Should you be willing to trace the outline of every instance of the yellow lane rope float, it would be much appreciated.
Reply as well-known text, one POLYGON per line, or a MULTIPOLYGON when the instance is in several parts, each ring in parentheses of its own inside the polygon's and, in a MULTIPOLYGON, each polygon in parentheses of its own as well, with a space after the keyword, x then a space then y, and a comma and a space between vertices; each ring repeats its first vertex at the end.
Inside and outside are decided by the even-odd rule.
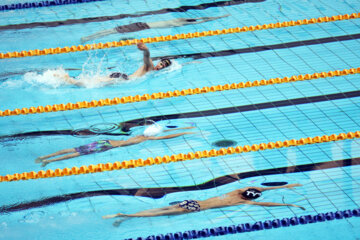
POLYGON ((45 55, 84 51, 126 46, 137 44, 139 42, 150 43, 170 41, 184 39, 197 38, 202 37, 219 35, 236 33, 269 29, 289 27, 294 26, 314 24, 319 23, 330 22, 360 18, 360 13, 353 13, 351 14, 338 15, 329 17, 329 16, 308 19, 296 20, 273 23, 260 25, 231 28, 219 30, 212 30, 200 32, 178 34, 165 36, 152 37, 137 39, 116 41, 103 43, 81 45, 52 48, 43 49, 43 50, 38 49, 25 51, 19 51, 4 53, 0 53, 0 59, 11 58, 19 58, 24 57, 45 55))
POLYGON ((269 149, 277 149, 285 147, 299 146, 309 144, 322 143, 326 142, 337 141, 356 138, 360 138, 360 131, 352 132, 319 136, 280 141, 233 147, 200 151, 176 154, 169 156, 167 155, 163 156, 151 157, 144 159, 129 160, 121 162, 117 161, 113 163, 100 163, 100 164, 77 167, 50 170, 52 169, 45 170, 26 172, 22 173, 8 174, 4 176, 0 176, 0 182, 5 182, 25 180, 45 178, 50 178, 84 174, 124 169, 141 167, 159 164, 164 164, 172 162, 184 161, 203 158, 214 157, 251 152, 261 151, 269 149))
POLYGON ((301 75, 294 75, 290 77, 276 78, 251 81, 214 86, 198 88, 186 89, 155 93, 131 96, 119 97, 96 100, 63 104, 58 104, 34 107, 10 110, 9 109, 2 111, 0 109, 0 117, 18 115, 34 114, 48 112, 67 111, 86 108, 90 108, 114 105, 160 99, 182 96, 200 94, 211 92, 223 91, 236 89, 253 87, 277 84, 309 80, 329 77, 351 75, 360 73, 360 68, 351 68, 349 69, 339 70, 309 74, 301 75))

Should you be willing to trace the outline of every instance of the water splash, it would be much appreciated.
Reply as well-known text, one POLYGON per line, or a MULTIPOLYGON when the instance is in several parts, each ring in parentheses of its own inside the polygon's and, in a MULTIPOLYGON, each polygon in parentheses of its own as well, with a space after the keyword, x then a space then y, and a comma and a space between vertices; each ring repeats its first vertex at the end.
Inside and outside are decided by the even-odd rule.
MULTIPOLYGON (((75 82, 84 87, 89 88, 94 88, 101 87, 105 84, 100 81, 103 77, 107 75, 103 67, 103 63, 106 55, 102 55, 102 58, 97 57, 96 53, 92 53, 86 60, 82 66, 81 69, 73 68, 70 70, 79 70, 80 74, 77 76, 72 78, 75 82)), ((24 82, 32 86, 36 87, 57 88, 63 86, 70 86, 72 85, 67 79, 69 76, 70 71, 66 71, 62 66, 54 69, 48 69, 42 72, 29 72, 24 74, 23 79, 24 82)), ((7 86, 16 86, 20 84, 15 84, 15 81, 10 81, 7 86)))
POLYGON ((60 67, 56 69, 49 69, 45 71, 42 73, 33 72, 29 72, 24 75, 23 80, 27 83, 33 86, 44 86, 52 88, 57 88, 60 86, 68 84, 65 82, 64 77, 68 73, 61 67, 60 67))

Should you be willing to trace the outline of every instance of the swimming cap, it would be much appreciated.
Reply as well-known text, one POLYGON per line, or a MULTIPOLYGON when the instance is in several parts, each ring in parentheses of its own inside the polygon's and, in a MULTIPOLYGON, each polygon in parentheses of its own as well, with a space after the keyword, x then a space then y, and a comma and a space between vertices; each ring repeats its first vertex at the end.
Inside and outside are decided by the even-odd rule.
POLYGON ((160 60, 165 66, 166 67, 170 66, 172 64, 171 60, 167 58, 164 58, 160 60))
POLYGON ((255 199, 261 196, 262 195, 261 191, 258 190, 253 188, 250 188, 248 189, 242 193, 242 195, 244 198, 251 199, 255 199))
POLYGON ((158 124, 155 123, 149 126, 144 130, 143 135, 146 137, 150 137, 155 136, 159 134, 163 131, 163 128, 158 124))

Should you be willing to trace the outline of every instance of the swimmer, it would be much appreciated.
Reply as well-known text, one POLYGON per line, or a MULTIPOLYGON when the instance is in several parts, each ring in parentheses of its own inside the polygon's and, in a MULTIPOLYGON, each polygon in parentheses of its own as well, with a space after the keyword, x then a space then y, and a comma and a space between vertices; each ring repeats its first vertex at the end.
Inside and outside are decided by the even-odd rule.
MULTIPOLYGON (((142 76, 151 71, 158 71, 165 68, 169 67, 172 63, 170 59, 166 58, 161 59, 155 66, 150 57, 150 51, 144 43, 138 43, 137 46, 139 50, 143 51, 143 65, 139 68, 132 74, 128 76, 127 74, 116 72, 111 73, 109 76, 102 76, 97 79, 98 82, 104 85, 108 85, 113 84, 119 80, 131 80, 142 76)), ((57 74, 53 76, 61 78, 69 84, 70 84, 82 87, 87 87, 84 83, 77 81, 66 73, 62 75, 57 74)))
POLYGON ((146 128, 142 135, 135 136, 124 141, 122 140, 102 140, 98 141, 85 145, 74 148, 67 149, 61 150, 49 155, 39 157, 34 161, 37 163, 41 163, 43 167, 52 162, 70 159, 84 155, 103 152, 111 149, 119 147, 123 147, 133 145, 149 140, 158 140, 169 139, 181 136, 188 134, 194 134, 194 132, 188 132, 178 133, 162 136, 156 136, 164 132, 175 131, 185 129, 191 129, 195 127, 174 128, 176 129, 163 130, 158 124, 154 124, 146 128), (64 155, 65 156, 56 157, 60 155, 64 155))
POLYGON ((279 203, 267 202, 259 202, 253 201, 261 196, 263 191, 285 188, 292 189, 290 188, 302 186, 301 184, 287 184, 289 185, 270 187, 249 187, 238 189, 220 196, 215 197, 207 199, 202 201, 198 200, 185 200, 178 204, 161 208, 147 210, 132 214, 124 214, 120 213, 116 214, 103 216, 103 219, 107 219, 120 217, 124 218, 115 222, 114 221, 114 226, 118 226, 121 222, 129 218, 136 217, 145 217, 164 216, 184 214, 201 211, 214 208, 219 208, 240 205, 244 204, 264 206, 266 207, 281 206, 287 206, 296 207, 305 210, 305 208, 294 204, 279 203))
POLYGON ((228 15, 223 15, 225 16, 213 17, 190 18, 180 18, 163 21, 153 22, 137 22, 125 25, 118 26, 114 28, 101 31, 85 37, 81 38, 81 43, 85 43, 85 42, 103 37, 114 34, 123 33, 135 32, 144 30, 148 29, 161 28, 165 28, 178 27, 186 25, 197 24, 206 22, 230 16, 228 15))

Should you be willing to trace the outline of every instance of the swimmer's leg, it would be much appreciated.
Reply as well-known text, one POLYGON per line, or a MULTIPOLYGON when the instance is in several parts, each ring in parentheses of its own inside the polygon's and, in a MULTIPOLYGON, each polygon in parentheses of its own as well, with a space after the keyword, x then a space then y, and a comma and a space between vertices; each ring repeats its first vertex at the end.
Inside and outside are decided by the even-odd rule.
MULTIPOLYGON (((122 219, 120 219, 114 222, 113 225, 114 227, 118 227, 121 223, 129 218, 134 217, 146 217, 163 216, 176 215, 188 213, 189 212, 182 208, 181 209, 178 205, 174 205, 174 206, 167 207, 155 209, 151 209, 147 210, 134 214, 127 215, 125 214, 118 214, 112 215, 118 217, 122 217, 122 219)), ((106 216, 102 217, 105 218, 106 216)))
POLYGON ((120 213, 116 214, 103 216, 103 219, 107 219, 121 217, 127 217, 125 218, 134 217, 152 217, 156 216, 175 215, 187 213, 187 211, 185 209, 181 208, 177 205, 173 205, 175 206, 169 206, 161 208, 151 209, 143 211, 133 214, 124 214, 120 213))
POLYGON ((71 153, 75 153, 77 151, 73 148, 69 148, 71 149, 67 149, 61 150, 51 154, 39 157, 35 160, 38 163, 40 163, 42 159, 43 160, 57 156, 71 153))
MULTIPOLYGON (((126 215, 127 214, 122 214, 108 215, 111 216, 120 217, 123 219, 120 219, 114 222, 113 225, 114 227, 118 227, 122 222, 132 217, 151 217, 156 216, 173 215, 177 215, 187 213, 187 211, 182 208, 178 207, 178 205, 174 205, 174 206, 167 207, 155 209, 151 209, 147 210, 134 214, 126 215)), ((102 217, 105 219, 106 217, 107 216, 102 217)))
POLYGON ((91 40, 95 40, 95 39, 99 38, 113 34, 119 33, 118 32, 114 27, 113 29, 109 29, 98 32, 94 34, 88 36, 82 37, 80 41, 82 42, 80 43, 84 43, 91 40))
POLYGON ((65 160, 72 158, 74 158, 80 156, 80 153, 76 152, 75 153, 71 153, 58 158, 56 158, 49 160, 43 160, 41 161, 42 163, 41 167, 42 166, 43 167, 52 162, 58 161, 65 160))
POLYGON ((36 160, 35 158, 35 163, 42 163, 42 166, 46 166, 47 164, 51 162, 63 160, 79 156, 80 154, 73 148, 69 149, 66 149, 55 152, 55 153, 39 157, 36 160), (64 156, 50 160, 47 160, 47 159, 58 156, 60 155, 64 155, 64 156))

